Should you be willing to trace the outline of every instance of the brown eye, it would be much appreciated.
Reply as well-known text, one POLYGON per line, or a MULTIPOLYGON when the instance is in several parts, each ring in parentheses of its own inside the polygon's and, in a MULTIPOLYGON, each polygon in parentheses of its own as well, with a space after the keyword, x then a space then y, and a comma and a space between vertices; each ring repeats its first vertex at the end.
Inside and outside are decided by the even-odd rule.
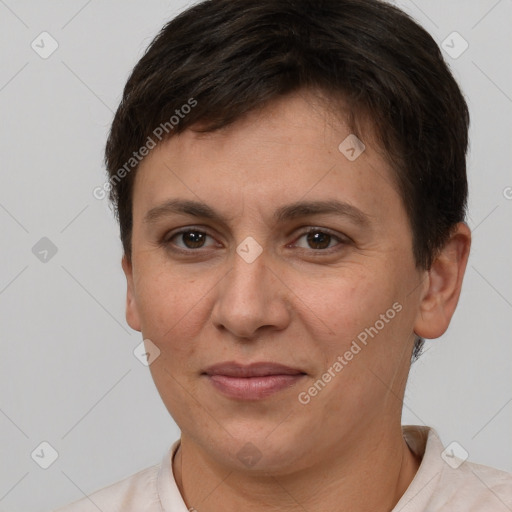
POLYGON ((206 243, 207 239, 212 237, 201 231, 188 229, 189 230, 176 233, 171 237, 167 240, 166 245, 174 245, 179 248, 185 250, 194 249, 198 249, 206 247, 206 243))
POLYGON ((192 249, 202 247, 204 244, 206 237, 207 236, 203 233, 191 231, 182 234, 182 240, 187 247, 192 249))
POLYGON ((337 245, 342 245, 343 241, 341 238, 319 229, 312 229, 300 236, 296 243, 297 246, 303 249, 311 249, 316 251, 320 251, 333 248, 337 245))
POLYGON ((329 247, 332 237, 331 235, 321 232, 311 232, 307 234, 307 241, 309 245, 313 249, 325 249, 329 247))

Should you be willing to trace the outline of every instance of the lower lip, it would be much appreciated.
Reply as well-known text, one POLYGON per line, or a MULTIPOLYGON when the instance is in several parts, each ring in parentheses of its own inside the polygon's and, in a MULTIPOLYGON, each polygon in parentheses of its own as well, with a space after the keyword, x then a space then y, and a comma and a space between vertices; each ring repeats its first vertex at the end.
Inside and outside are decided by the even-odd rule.
POLYGON ((292 386, 305 376, 304 374, 295 374, 293 375, 274 375, 255 377, 242 378, 236 377, 230 377, 222 375, 207 375, 209 380, 215 388, 225 395, 231 398, 250 400, 258 400, 269 396, 279 391, 292 386))

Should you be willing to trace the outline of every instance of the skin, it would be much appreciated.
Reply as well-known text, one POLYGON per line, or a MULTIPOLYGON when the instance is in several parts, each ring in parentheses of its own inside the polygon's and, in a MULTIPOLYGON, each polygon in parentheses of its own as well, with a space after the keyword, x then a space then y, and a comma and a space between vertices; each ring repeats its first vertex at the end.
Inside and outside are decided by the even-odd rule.
POLYGON ((412 480, 420 463, 401 437, 401 410, 415 334, 436 339, 446 331, 458 300, 470 246, 470 232, 465 223, 458 224, 429 271, 415 267, 410 224, 387 163, 368 131, 364 141, 367 149, 352 163, 337 148, 351 132, 344 122, 334 120, 312 94, 304 91, 285 97, 219 131, 202 135, 190 129, 156 147, 139 166, 134 186, 132 254, 122 262, 127 281, 127 322, 159 348, 160 354, 149 367, 162 400, 181 430, 181 445, 172 463, 176 481, 187 506, 202 512, 227 511, 310 510, 391 511, 412 480), (306 372, 298 383, 260 400, 245 401, 224 397, 202 373, 210 365, 229 360, 244 364, 271 360, 306 372), (298 401, 298 394, 309 389, 365 329, 371 326, 397 302, 403 307, 306 406, 298 401), (346 202, 362 211, 369 222, 361 225, 346 215, 311 214, 278 222, 272 217, 277 208, 300 201, 334 200, 346 202), (221 221, 172 212, 146 223, 147 212, 173 198, 204 202, 225 218, 221 221), (262 253, 250 264, 235 251, 249 235, 262 247, 262 253), (260 458, 252 467, 236 456, 248 442, 260 458), (200 240, 175 234, 181 228, 194 228, 209 235, 200 240), (306 230, 310 227, 334 236, 308 241, 306 230))

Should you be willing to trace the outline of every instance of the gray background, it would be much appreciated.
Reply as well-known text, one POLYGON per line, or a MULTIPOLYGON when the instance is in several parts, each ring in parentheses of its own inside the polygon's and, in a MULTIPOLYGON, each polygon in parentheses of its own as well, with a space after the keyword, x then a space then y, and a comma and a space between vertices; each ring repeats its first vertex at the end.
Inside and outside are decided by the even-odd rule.
MULTIPOLYGON (((0 224, 2 243, 0 259, 1 356, 0 365, 0 511, 46 511, 69 502, 159 461, 179 432, 159 398, 147 369, 132 354, 142 338, 128 327, 124 318, 125 281, 120 266, 121 249, 116 225, 106 202, 93 198, 92 190, 104 182, 102 159, 106 134, 129 72, 162 24, 188 5, 182 1, 30 1, 0 0, 0 67, 1 157, 0 224), (30 455, 45 440, 59 453, 57 460, 44 471, 30 455), (45 60, 30 45, 46 30, 60 46, 45 60), (51 240, 58 252, 44 256, 44 245, 33 248, 44 236, 51 240)), ((426 354, 413 366, 404 404, 403 424, 427 424, 437 429, 445 445, 457 440, 469 453, 470 460, 512 471, 512 274, 511 265, 512 177, 511 173, 512 77, 510 62, 512 7, 511 0, 403 1, 397 3, 422 24, 440 44, 455 30, 469 43, 469 48, 457 58, 446 56, 467 97, 472 116, 471 149, 469 157, 470 219, 474 240, 460 304, 449 331, 439 340, 428 342, 426 354)), ((445 43, 460 51, 462 41, 452 38, 445 43)), ((44 50, 50 49, 50 39, 45 39, 44 50)))

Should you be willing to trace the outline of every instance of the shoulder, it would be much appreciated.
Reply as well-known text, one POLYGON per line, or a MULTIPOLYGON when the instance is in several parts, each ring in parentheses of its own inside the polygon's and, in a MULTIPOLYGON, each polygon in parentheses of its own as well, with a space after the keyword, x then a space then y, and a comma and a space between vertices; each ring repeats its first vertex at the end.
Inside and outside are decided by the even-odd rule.
POLYGON ((53 512, 97 512, 100 510, 107 512, 139 512, 143 510, 147 512, 160 511, 158 494, 157 489, 157 480, 160 467, 160 463, 142 470, 127 478, 103 488, 53 512))
POLYGON ((444 447, 435 429, 423 426, 403 426, 404 437, 411 450, 422 460, 417 473, 396 509, 405 512, 417 512, 421 511, 440 512, 512 512, 512 474, 467 460, 468 453, 460 444, 453 442, 444 447))
POLYGON ((436 492, 432 499, 434 505, 440 505, 433 510, 454 512, 458 511, 487 512, 491 511, 502 512, 512 511, 512 474, 488 466, 466 461, 456 468, 444 466, 439 479, 436 492))

